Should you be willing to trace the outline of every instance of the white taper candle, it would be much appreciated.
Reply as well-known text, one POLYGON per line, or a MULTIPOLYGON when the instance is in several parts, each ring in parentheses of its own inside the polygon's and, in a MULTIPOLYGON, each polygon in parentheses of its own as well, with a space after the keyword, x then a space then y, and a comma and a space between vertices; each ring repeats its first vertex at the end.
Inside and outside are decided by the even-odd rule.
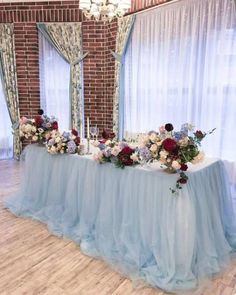
POLYGON ((89 121, 89 117, 87 117, 87 138, 90 138, 90 130, 89 121))

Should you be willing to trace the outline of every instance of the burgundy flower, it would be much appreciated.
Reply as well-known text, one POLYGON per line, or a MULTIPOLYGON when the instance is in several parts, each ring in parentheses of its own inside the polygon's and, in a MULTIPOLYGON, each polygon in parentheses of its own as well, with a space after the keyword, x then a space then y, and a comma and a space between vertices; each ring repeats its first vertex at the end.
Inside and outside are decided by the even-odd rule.
POLYGON ((203 139, 205 135, 206 134, 202 134, 204 133, 200 130, 198 130, 194 133, 195 135, 198 139, 203 139))
POLYGON ((44 113, 43 109, 39 109, 38 112, 39 115, 43 115, 44 113))
POLYGON ((55 120, 55 122, 53 122, 51 126, 53 130, 57 130, 58 128, 58 124, 55 120))
POLYGON ((171 132, 174 128, 172 124, 171 123, 167 123, 165 126, 166 131, 171 132))
POLYGON ((43 122, 43 118, 39 115, 34 118, 36 126, 38 127, 42 127, 41 126, 43 122))
POLYGON ((73 127, 71 132, 74 136, 78 136, 78 131, 75 129, 73 127))
POLYGON ((177 147, 177 144, 175 140, 170 138, 166 138, 163 142, 162 144, 164 149, 169 152, 170 152, 174 151, 177 147))
POLYGON ((109 131, 108 131, 104 129, 102 133, 102 138, 105 139, 109 139, 110 134, 109 131))
POLYGON ((187 183, 187 179, 185 178, 181 178, 177 181, 181 184, 186 184, 187 183))
POLYGON ((74 140, 75 143, 78 147, 80 143, 80 137, 77 136, 74 140))
POLYGON ((125 146, 121 151, 120 153, 126 155, 132 155, 134 153, 134 149, 130 148, 129 146, 125 146))
POLYGON ((187 165, 183 163, 184 164, 181 164, 180 170, 185 171, 187 171, 188 167, 187 165))
POLYGON ((122 163, 123 164, 126 166, 131 166, 133 165, 133 161, 130 157, 130 155, 120 153, 118 156, 118 158, 122 163))

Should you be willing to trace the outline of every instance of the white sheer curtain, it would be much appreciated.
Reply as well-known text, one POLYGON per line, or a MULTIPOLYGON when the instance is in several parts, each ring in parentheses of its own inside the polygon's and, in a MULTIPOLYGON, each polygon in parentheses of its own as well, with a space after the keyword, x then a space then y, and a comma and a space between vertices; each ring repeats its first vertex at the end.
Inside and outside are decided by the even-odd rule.
POLYGON ((69 89, 70 65, 64 60, 47 40, 39 31, 39 51, 40 73, 40 97, 41 107, 44 111, 44 113, 50 116, 54 115, 58 120, 60 130, 68 130, 70 125, 70 112, 69 89))
POLYGON ((220 157, 229 161, 228 167, 233 182, 236 183, 236 148, 234 142, 236 131, 236 12, 234 0, 181 0, 175 3, 166 5, 137 15, 133 31, 125 57, 124 64, 124 121, 125 125, 124 132, 132 133, 139 132, 145 132, 152 129, 157 130, 157 127, 166 122, 171 122, 178 128, 182 123, 189 122, 206 131, 216 127, 216 132, 206 140, 203 148, 208 155, 220 157))
POLYGON ((13 157, 13 139, 12 130, 11 126, 12 126, 10 118, 8 111, 4 94, 3 87, 1 79, 0 80, 0 159, 8 159, 13 157))

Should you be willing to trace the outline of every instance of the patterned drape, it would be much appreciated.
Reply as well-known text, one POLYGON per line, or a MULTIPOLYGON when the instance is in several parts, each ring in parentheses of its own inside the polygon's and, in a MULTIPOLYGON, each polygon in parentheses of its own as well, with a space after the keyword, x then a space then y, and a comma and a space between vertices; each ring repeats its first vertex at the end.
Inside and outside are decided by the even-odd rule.
POLYGON ((81 62, 87 54, 83 55, 82 50, 82 36, 81 23, 47 23, 43 24, 41 23, 37 25, 39 29, 42 33, 55 48, 58 52, 70 65, 70 92, 71 114, 71 127, 78 129, 81 123, 83 125, 83 94, 81 82, 82 68, 81 62))
POLYGON ((113 105, 113 130, 120 140, 123 135, 122 134, 122 129, 124 128, 119 128, 119 125, 122 124, 123 119, 121 117, 121 103, 122 83, 120 82, 123 59, 123 58, 129 37, 134 23, 135 17, 136 16, 131 15, 123 18, 119 18, 118 21, 118 29, 116 39, 116 52, 112 52, 112 53, 116 60, 115 63, 115 82, 114 86, 113 105))
POLYGON ((21 151, 21 144, 19 132, 19 119, 20 119, 18 94, 17 81, 16 67, 15 56, 14 31, 13 24, 0 24, 0 79, 1 77, 5 95, 6 101, 12 125, 14 136, 13 148, 14 150, 14 158, 19 159, 21 151))

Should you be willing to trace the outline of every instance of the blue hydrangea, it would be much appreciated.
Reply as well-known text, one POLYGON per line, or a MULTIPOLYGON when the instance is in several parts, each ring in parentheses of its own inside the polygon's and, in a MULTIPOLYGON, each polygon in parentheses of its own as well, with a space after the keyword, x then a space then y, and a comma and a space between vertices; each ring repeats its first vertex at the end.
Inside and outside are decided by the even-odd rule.
POLYGON ((106 147, 106 145, 102 143, 101 142, 98 146, 98 147, 100 150, 104 150, 106 147))
POLYGON ((72 140, 68 142, 67 145, 67 152, 71 154, 75 153, 77 147, 74 141, 72 141, 72 140))
POLYGON ((70 132, 68 132, 64 131, 62 135, 65 139, 69 140, 70 136, 70 132))
POLYGON ((140 148, 139 151, 140 158, 145 161, 147 161, 151 160, 152 156, 151 152, 150 151, 147 147, 142 147, 144 148, 140 148))
POLYGON ((55 140, 54 139, 50 139, 48 142, 49 147, 50 146, 53 146, 55 144, 55 140))

